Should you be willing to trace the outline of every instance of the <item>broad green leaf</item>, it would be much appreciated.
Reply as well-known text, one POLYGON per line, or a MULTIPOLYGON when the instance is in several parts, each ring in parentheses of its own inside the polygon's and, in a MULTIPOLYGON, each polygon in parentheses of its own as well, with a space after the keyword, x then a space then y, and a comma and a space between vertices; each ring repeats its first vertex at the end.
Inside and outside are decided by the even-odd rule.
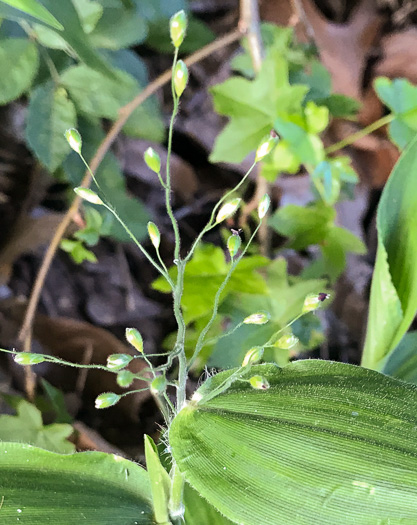
POLYGON ((31 149, 43 164, 52 172, 61 164, 70 151, 70 147, 64 135, 65 131, 76 126, 77 119, 74 105, 68 98, 65 89, 61 87, 56 87, 51 83, 37 87, 31 94, 27 117, 26 138, 31 149))
POLYGON ((317 99, 316 101, 319 105, 324 106, 328 108, 331 115, 336 118, 352 117, 356 115, 360 108, 360 104, 357 100, 347 96, 340 94, 333 93, 326 98, 322 99, 317 99))
POLYGON ((88 66, 111 78, 115 78, 113 70, 98 52, 90 43, 88 38, 84 30, 77 11, 71 0, 60 1, 52 0, 39 0, 57 19, 64 27, 60 35, 74 51, 83 62, 88 66))
POLYGON ((297 155, 301 162, 315 166, 319 163, 323 161, 325 156, 323 143, 317 135, 306 130, 301 125, 291 121, 286 117, 277 117, 274 122, 274 128, 290 145, 294 153, 297 155))
POLYGON ((1 518, 2 523, 9 524, 18 522, 33 525, 44 525, 48 523, 71 525, 78 525, 83 522, 93 525, 149 525, 153 522, 149 484, 147 473, 138 465, 119 456, 95 452, 88 452, 65 455, 56 454, 24 444, 2 442, 0 446, 0 494, 2 495, 1 518))
POLYGON ((188 482, 210 503, 231 520, 243 525, 259 525, 284 524, 357 525, 414 523, 417 512, 417 451, 416 438, 417 388, 373 371, 347 364, 309 360, 296 362, 282 368, 271 365, 256 365, 221 394, 220 386, 232 376, 233 370, 218 374, 203 384, 186 407, 176 416, 169 430, 169 440, 174 459, 188 482), (269 382, 270 388, 266 390, 254 390, 245 380, 254 375, 261 375, 269 382))
POLYGON ((144 436, 145 444, 145 451, 146 463, 151 490, 155 519, 156 523, 160 524, 168 523, 169 521, 168 505, 170 493, 171 480, 168 474, 162 465, 160 461, 157 448, 153 440, 147 435, 144 436))
POLYGON ((303 84, 308 86, 309 90, 306 96, 306 100, 310 101, 311 100, 317 101, 319 99, 323 99, 329 97, 331 93, 331 77, 329 71, 324 67, 322 63, 315 59, 309 63, 309 71, 301 70, 297 70, 290 75, 291 83, 303 84))
POLYGON ((94 29, 101 17, 103 13, 103 7, 97 1, 93 0, 72 0, 80 19, 84 31, 87 35, 94 29))
POLYGON ((212 163, 226 161, 236 163, 242 162, 247 155, 258 147, 260 140, 271 131, 271 122, 261 112, 251 117, 237 117, 231 120, 217 137, 210 158, 212 163))
POLYGON ((103 14, 94 29, 90 34, 90 41, 94 47, 115 50, 139 44, 147 37, 147 25, 145 20, 133 9, 127 9, 122 6, 115 8, 104 8, 103 14))
POLYGON ((16 442, 29 444, 54 452, 64 453, 67 454, 75 451, 75 446, 66 439, 74 432, 72 426, 68 424, 57 424, 43 425, 41 412, 32 404, 22 399, 17 406, 17 415, 0 415, 0 441, 9 442, 16 442))
MULTIPOLYGON (((73 4, 77 11, 86 39, 88 38, 86 34, 91 33, 102 15, 103 10, 102 6, 93 0, 72 0, 73 4)), ((65 51, 69 55, 73 54, 71 47, 59 32, 50 29, 50 28, 40 24, 33 24, 33 30, 37 38, 41 44, 52 49, 57 49, 65 51)))
MULTIPOLYGON (((171 0, 170 2, 166 2, 166 0, 133 0, 136 4, 138 12, 148 21, 157 21, 159 20, 164 22, 170 18, 175 13, 180 10, 187 10, 187 0, 171 0)), ((120 4, 120 0, 115 1, 117 2, 112 2, 112 7, 114 7, 116 3, 120 4)))
POLYGON ((269 224, 273 228, 279 233, 290 238, 289 247, 299 250, 313 244, 321 243, 325 238, 329 229, 332 225, 335 217, 335 210, 331 207, 320 204, 316 204, 308 207, 293 205, 288 205, 278 209, 275 214, 271 217, 269 224))
POLYGON ((257 147, 263 136, 271 130, 277 117, 281 114, 302 112, 302 103, 308 88, 304 86, 290 86, 288 78, 288 63, 278 49, 271 49, 263 62, 261 70, 254 81, 241 78, 232 78, 223 83, 212 88, 213 100, 216 111, 231 118, 230 122, 217 138, 210 160, 214 162, 226 161, 231 162, 239 162, 257 147))
POLYGON ((50 49, 59 50, 63 51, 69 55, 71 55, 71 48, 66 41, 61 35, 60 33, 48 27, 41 24, 35 23, 33 26, 33 32, 37 40, 41 45, 50 49))
POLYGON ((29 40, 24 38, 9 38, 0 40, 0 70, 4 72, 0 77, 0 105, 3 105, 17 98, 29 89, 37 72, 39 64, 39 60, 37 48, 35 44, 29 40))
POLYGON ((393 140, 400 148, 404 148, 415 136, 417 132, 417 87, 412 85, 407 79, 397 79, 391 80, 385 77, 378 77, 374 83, 375 89, 378 95, 381 99, 392 111, 397 118, 389 124, 389 131, 393 140))
POLYGON ((413 140, 397 163, 383 191, 377 214, 378 245, 376 262, 373 276, 366 338, 362 361, 362 365, 369 368, 382 369, 383 361, 399 343, 412 322, 417 309, 417 182, 415 174, 417 168, 417 140, 413 140))
POLYGON ((36 0, 1 0, 3 3, 8 5, 25 13, 38 20, 59 30, 64 30, 63 25, 46 9, 36 0))
POLYGON ((390 355, 382 370, 383 373, 408 382, 417 384, 417 331, 413 331, 405 334, 399 344, 390 355))
MULTIPOLYGON (((139 83, 136 79, 138 67, 124 55, 115 54, 112 59, 117 65, 120 56, 123 64, 127 64, 132 74, 118 70, 115 74, 115 78, 111 78, 99 72, 84 65, 75 66, 68 69, 63 73, 61 78, 63 86, 67 89, 70 95, 80 112, 90 117, 100 117, 115 120, 118 116, 119 109, 136 97, 141 90, 139 83)), ((164 126, 159 110, 155 103, 150 103, 136 109, 126 124, 126 130, 131 135, 159 141, 164 137, 164 126)))
MULTIPOLYGON (((124 133, 130 136, 142 138, 156 142, 162 142, 165 137, 165 126, 160 105, 156 97, 150 97, 135 110, 129 118, 123 129, 124 133)), ((111 63, 117 68, 124 71, 133 77, 137 81, 136 96, 149 82, 146 64, 140 58, 135 52, 126 49, 113 52, 108 52, 108 56, 111 63)))
POLYGON ((114 120, 117 118, 119 109, 133 98, 135 87, 134 79, 125 73, 118 72, 116 78, 110 78, 100 72, 93 69, 85 65, 79 65, 67 69, 61 76, 62 85, 67 89, 72 99, 80 111, 89 116, 108 118, 114 120))

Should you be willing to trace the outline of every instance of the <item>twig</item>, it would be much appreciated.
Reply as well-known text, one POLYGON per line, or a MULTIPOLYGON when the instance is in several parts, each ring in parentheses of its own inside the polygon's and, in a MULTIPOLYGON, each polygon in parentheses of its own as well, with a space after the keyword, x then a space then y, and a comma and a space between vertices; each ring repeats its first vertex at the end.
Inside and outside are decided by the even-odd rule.
POLYGON ((264 53, 260 29, 260 20, 257 0, 240 0, 240 15, 239 26, 245 33, 248 42, 249 52, 255 73, 259 72, 261 68, 264 53))
MULTIPOLYGON (((262 60, 264 53, 260 29, 260 20, 257 0, 240 0, 240 19, 239 26, 246 29, 246 36, 252 63, 255 73, 259 73, 262 65, 262 60)), ((245 225, 250 214, 258 205, 260 200, 268 190, 268 183, 264 177, 259 175, 260 165, 258 165, 256 175, 256 186, 255 193, 251 201, 247 203, 241 213, 240 222, 241 226, 245 225)), ((267 221, 263 221, 258 234, 261 254, 266 255, 268 250, 268 240, 267 221)))
MULTIPOLYGON (((81 198, 76 196, 61 222, 58 226, 44 256, 31 293, 23 322, 18 338, 18 343, 26 348, 25 342, 31 335, 34 318, 45 279, 60 242, 73 218, 78 211, 81 203, 81 198)), ((163 73, 152 82, 137 96, 120 110, 118 119, 115 121, 98 148, 90 164, 91 171, 95 173, 113 143, 133 111, 158 90, 171 80, 172 73, 170 69, 163 73)), ((211 43, 189 56, 185 61, 187 66, 191 66, 207 57, 218 50, 240 39, 242 35, 242 30, 234 30, 211 43)), ((88 187, 91 182, 91 175, 87 170, 81 183, 81 187, 88 187)))
POLYGON ((304 8, 302 0, 291 0, 293 10, 296 14, 299 20, 303 24, 306 34, 306 35, 310 42, 310 44, 315 44, 315 34, 314 29, 312 25, 309 20, 304 8))

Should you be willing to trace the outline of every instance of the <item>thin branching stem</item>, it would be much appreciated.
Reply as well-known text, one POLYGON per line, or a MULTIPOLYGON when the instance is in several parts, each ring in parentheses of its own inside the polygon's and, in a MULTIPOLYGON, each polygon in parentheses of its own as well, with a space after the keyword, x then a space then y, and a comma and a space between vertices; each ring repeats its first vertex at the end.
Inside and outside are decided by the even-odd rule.
POLYGON ((202 238, 206 233, 218 225, 214 221, 216 213, 219 209, 222 203, 238 190, 246 180, 256 165, 256 160, 249 169, 236 186, 227 192, 217 203, 214 207, 212 211, 211 216, 207 224, 203 229, 194 242, 189 252, 183 261, 187 262, 190 260, 195 250, 202 238))
POLYGON ((188 364, 189 370, 197 358, 203 347, 205 338, 213 323, 218 313, 221 296, 233 273, 240 261, 242 259, 251 243, 256 235, 263 221, 261 220, 252 235, 242 252, 231 264, 227 273, 216 294, 211 318, 201 332, 197 341, 194 352, 188 364))

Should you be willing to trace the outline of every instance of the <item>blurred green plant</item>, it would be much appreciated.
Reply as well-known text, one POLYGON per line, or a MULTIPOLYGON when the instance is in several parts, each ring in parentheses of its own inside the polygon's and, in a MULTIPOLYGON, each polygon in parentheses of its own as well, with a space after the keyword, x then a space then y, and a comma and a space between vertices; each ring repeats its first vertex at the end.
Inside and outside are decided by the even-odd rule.
MULTIPOLYGON (((93 0, 8 0, 0 3, 0 77, 0 104, 5 105, 26 94, 28 100, 25 130, 26 143, 37 159, 50 173, 74 186, 80 185, 84 169, 63 135, 66 129, 77 127, 83 133, 85 154, 90 161, 103 137, 102 120, 116 121, 121 108, 137 96, 149 82, 147 67, 135 49, 139 45, 160 50, 170 46, 170 37, 166 30, 169 17, 178 10, 187 8, 186 0, 170 2, 147 0, 105 0, 100 2, 93 0)), ((144 238, 149 214, 139 200, 128 195, 119 163, 113 153, 108 153, 100 166, 97 175, 106 194, 111 196, 111 203, 123 213, 123 218, 137 238, 144 238)), ((123 131, 129 136, 142 138, 161 143, 165 137, 165 126, 160 106, 156 98, 152 96, 136 109, 125 124, 123 131)), ((190 17, 191 25, 187 46, 188 51, 201 47, 213 39, 213 34, 204 24, 190 17)), ((94 255, 84 244, 85 231, 75 240, 67 240, 61 245, 78 264, 84 260, 94 261, 94 255)), ((130 240, 123 229, 106 211, 101 218, 105 225, 99 235, 109 235, 120 241, 130 240)), ((91 235, 87 246, 92 246, 91 235)), ((85 220, 91 222, 91 213, 85 220)))

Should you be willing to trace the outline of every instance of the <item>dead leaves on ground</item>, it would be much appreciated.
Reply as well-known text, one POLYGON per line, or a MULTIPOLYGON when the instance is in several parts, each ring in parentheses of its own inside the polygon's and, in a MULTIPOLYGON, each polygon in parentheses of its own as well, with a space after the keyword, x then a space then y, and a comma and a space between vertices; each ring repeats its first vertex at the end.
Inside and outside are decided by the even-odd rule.
MULTIPOLYGON (((67 361, 78 363, 106 364, 107 356, 114 353, 126 353, 134 355, 130 348, 108 331, 85 322, 66 318, 53 318, 43 315, 37 314, 34 322, 32 347, 38 351, 55 356, 67 361)), ((116 375, 99 369, 89 370, 83 379, 83 369, 75 369, 47 363, 39 365, 33 370, 52 384, 66 392, 75 392, 79 395, 83 394, 92 405, 96 396, 107 391, 113 391, 117 393, 126 392, 116 384, 116 375)), ((21 325, 26 305, 15 301, 8 300, 0 303, 0 324, 1 344, 12 348, 16 341, 18 331, 21 325)), ((131 420, 137 420, 140 406, 150 397, 149 390, 124 397, 117 406, 131 420)), ((129 365, 129 370, 135 373, 141 372, 145 367, 144 361, 135 358, 129 365)), ((134 390, 146 387, 147 383, 136 379, 130 388, 134 390)), ((12 369, 16 379, 23 379, 22 367, 12 369)))
MULTIPOLYGON (((338 120, 333 121, 325 138, 328 145, 341 140, 381 118, 386 110, 373 91, 373 80, 380 75, 392 78, 405 78, 414 83, 417 83, 417 28, 408 26, 399 30, 395 23, 395 14, 381 9, 383 2, 375 0, 359 0, 354 7, 348 2, 334 3, 332 13, 338 11, 338 18, 343 18, 343 12, 348 16, 344 23, 328 20, 320 9, 329 12, 329 4, 323 1, 303 0, 299 3, 282 0, 278 4, 284 5, 285 9, 279 10, 275 2, 264 0, 261 6, 269 20, 283 23, 282 13, 285 13, 287 25, 296 23, 297 34, 306 40, 312 36, 317 47, 321 60, 332 75, 333 92, 353 97, 361 103, 361 110, 355 123, 338 120), (296 10, 297 4, 302 6, 302 10, 296 10), (292 6, 291 15, 288 10, 288 5, 292 6)), ((357 142, 345 150, 352 157, 354 166, 363 181, 371 187, 378 188, 383 186, 399 156, 398 150, 387 138, 386 130, 382 129, 357 142)))

